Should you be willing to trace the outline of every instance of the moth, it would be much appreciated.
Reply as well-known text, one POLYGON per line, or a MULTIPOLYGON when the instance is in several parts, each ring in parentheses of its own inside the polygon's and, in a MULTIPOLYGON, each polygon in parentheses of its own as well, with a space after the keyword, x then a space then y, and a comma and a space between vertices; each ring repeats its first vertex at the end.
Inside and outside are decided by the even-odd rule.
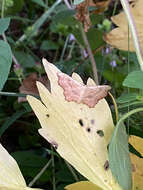
POLYGON ((64 92, 63 91, 66 100, 70 102, 71 101, 73 101, 79 104, 82 103, 87 105, 91 108, 93 108, 98 102, 100 100, 105 97, 106 97, 108 92, 111 88, 110 86, 106 85, 91 86, 82 84, 73 79, 69 76, 66 74, 59 72, 58 74, 57 72, 58 80, 58 84, 62 87, 64 92))

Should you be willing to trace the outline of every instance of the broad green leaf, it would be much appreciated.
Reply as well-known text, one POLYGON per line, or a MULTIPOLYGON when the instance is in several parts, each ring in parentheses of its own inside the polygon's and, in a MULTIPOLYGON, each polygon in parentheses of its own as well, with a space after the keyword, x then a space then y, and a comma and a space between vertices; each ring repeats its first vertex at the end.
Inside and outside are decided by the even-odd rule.
POLYGON ((42 50, 48 51, 49 50, 54 50, 58 49, 58 44, 50 40, 44 40, 41 45, 40 48, 42 50))
POLYGON ((118 103, 125 103, 137 100, 137 96, 139 96, 135 93, 128 93, 126 94, 122 94, 117 100, 118 103))
POLYGON ((65 187, 65 190, 103 190, 94 184, 88 181, 82 181, 80 182, 76 182, 78 183, 71 184, 65 187))
POLYGON ((85 1, 86 0, 74 0, 74 5, 77 5, 85 1))
POLYGON ((4 33, 8 28, 10 22, 10 18, 1 18, 0 21, 0 35, 4 33))
POLYGON ((15 113, 5 121, 3 125, 1 126, 0 131, 0 136, 2 136, 2 135, 5 131, 7 129, 19 118, 25 113, 28 111, 25 110, 20 110, 22 111, 18 111, 15 113))
POLYGON ((54 14, 56 15, 52 17, 52 22, 60 23, 70 26, 75 26, 73 25, 78 23, 78 22, 73 16, 75 15, 76 11, 74 10, 66 10, 68 9, 64 10, 66 9, 60 11, 56 14, 54 14))
POLYGON ((114 72, 110 69, 111 70, 107 69, 103 72, 103 76, 109 81, 113 83, 111 84, 115 84, 113 85, 117 88, 122 86, 122 83, 125 77, 125 74, 121 72, 120 72, 116 69, 114 69, 114 72))
POLYGON ((13 2, 12 6, 11 6, 6 10, 6 14, 11 15, 13 15, 20 11, 24 5, 24 0, 12 0, 13 2))
POLYGON ((12 62, 12 54, 11 49, 8 43, 1 40, 0 41, 0 89, 1 91, 3 87, 8 77, 8 76, 12 62))
MULTIPOLYGON (((88 32, 86 33, 88 40, 89 43, 92 50, 95 50, 100 47, 104 44, 103 37, 103 32, 95 28, 90 28, 88 32)), ((79 30, 78 28, 75 28, 72 33, 73 33, 77 40, 81 45, 85 47, 85 45, 79 30)))
POLYGON ((44 0, 32 0, 33 2, 43 7, 47 8, 46 4, 42 1, 44 0))
POLYGON ((143 89, 143 71, 134 71, 130 73, 129 74, 125 79, 123 82, 123 85, 131 88, 136 88, 143 89))
POLYGON ((132 175, 130 158, 129 154, 128 141, 128 136, 126 132, 126 129, 123 123, 122 124, 115 127, 111 141, 109 145, 109 162, 110 168, 118 183, 119 183, 123 190, 132 190, 132 175))
POLYGON ((18 51, 17 51, 14 53, 20 65, 22 65, 22 67, 27 68, 33 67, 35 64, 35 60, 34 59, 30 54, 18 51))
POLYGON ((13 155, 14 159, 16 159, 19 165, 19 166, 24 167, 39 168, 44 167, 47 163, 48 162, 47 158, 44 158, 35 154, 31 151, 18 151, 13 153, 12 152, 12 157, 13 155))

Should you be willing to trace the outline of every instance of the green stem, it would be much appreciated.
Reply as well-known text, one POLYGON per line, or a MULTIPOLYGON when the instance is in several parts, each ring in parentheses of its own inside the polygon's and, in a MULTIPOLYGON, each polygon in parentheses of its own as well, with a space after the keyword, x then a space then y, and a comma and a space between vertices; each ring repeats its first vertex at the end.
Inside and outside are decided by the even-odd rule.
POLYGON ((2 0, 2 4, 1 13, 1 18, 4 18, 4 10, 5 4, 5 0, 2 0))
POLYGON ((114 97, 113 96, 109 91, 108 93, 112 100, 114 106, 116 118, 116 122, 118 122, 119 118, 119 116, 118 107, 114 97))
POLYGON ((68 168, 72 174, 76 182, 80 181, 79 180, 78 177, 75 172, 71 165, 66 161, 65 162, 68 168))
POLYGON ((140 66, 141 70, 143 71, 143 56, 139 40, 138 34, 136 28, 136 24, 135 24, 133 16, 130 10, 129 3, 127 0, 120 0, 126 15, 128 21, 129 27, 131 31, 132 35, 135 48, 136 53, 140 66))
MULTIPOLYGON (((26 97, 27 95, 31 95, 29 94, 18 93, 6 92, 0 92, 0 96, 8 96, 21 97, 26 97)), ((39 98, 39 96, 34 95, 30 94, 33 96, 39 98)))
POLYGON ((123 116, 118 122, 116 125, 116 128, 118 128, 123 121, 133 114, 137 113, 138 112, 143 111, 143 108, 138 108, 136 109, 135 109, 129 112, 124 115, 123 116))
MULTIPOLYGON (((37 33, 37 32, 39 29, 44 23, 54 10, 58 4, 59 5, 62 1, 63 0, 57 0, 53 5, 53 6, 43 13, 41 17, 37 20, 36 21, 30 28, 31 28, 31 36, 30 34, 29 38, 32 38, 35 33, 37 33)), ((18 40, 16 43, 18 46, 20 42, 24 41, 27 37, 26 33, 25 35, 24 33, 18 40)))
POLYGON ((56 185, 55 172, 55 163, 54 154, 54 150, 52 146, 51 147, 51 151, 52 151, 51 155, 52 165, 52 175, 53 173, 52 181, 53 183, 52 182, 53 188, 53 190, 56 190, 56 185))
POLYGON ((30 187, 34 186, 33 185, 41 176, 46 170, 49 166, 51 164, 52 160, 50 159, 48 162, 42 169, 35 177, 29 184, 28 186, 30 187))
POLYGON ((63 60, 64 56, 68 43, 69 39, 69 35, 68 35, 64 44, 64 46, 61 54, 60 61, 61 63, 63 60))

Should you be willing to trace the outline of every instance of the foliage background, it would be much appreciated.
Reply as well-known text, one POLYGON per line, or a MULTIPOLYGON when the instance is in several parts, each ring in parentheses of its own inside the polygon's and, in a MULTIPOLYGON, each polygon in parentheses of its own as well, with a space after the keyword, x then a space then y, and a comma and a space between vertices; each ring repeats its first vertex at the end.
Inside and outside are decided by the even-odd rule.
MULTIPOLYGON (((35 183, 34 186, 40 188, 62 190, 65 185, 73 183, 78 179, 84 179, 75 170, 73 176, 73 169, 68 166, 42 137, 37 132, 40 127, 40 125, 27 102, 19 98, 25 95, 21 94, 36 93, 35 86, 32 84, 41 77, 44 77, 41 79, 44 83, 45 72, 41 64, 42 57, 53 63, 64 72, 71 74, 73 71, 79 73, 85 82, 89 76, 93 78, 93 68, 84 43, 81 28, 79 22, 75 18, 76 10, 68 7, 66 1, 42 0, 7 0, 3 1, 1 0, 0 5, 1 10, 0 29, 1 40, 0 41, 0 89, 2 90, 0 93, 0 130, 1 142, 17 161, 28 185, 32 180, 41 170, 51 158, 51 163, 46 170, 35 183), (25 83, 22 80, 27 79, 25 83), (30 78, 27 76, 33 76, 30 78)), ((108 84, 112 86, 112 92, 117 102, 120 113, 123 114, 134 108, 142 106, 142 90, 134 88, 128 88, 123 85, 123 81, 130 72, 139 70, 135 53, 121 51, 112 48, 104 42, 103 35, 115 27, 111 22, 110 17, 122 10, 119 2, 112 0, 109 5, 109 7, 102 10, 91 12, 91 16, 92 26, 86 35, 95 59, 98 72, 99 84, 108 84)), ((126 123, 130 134, 134 134, 142 137, 142 112, 132 116, 126 123)), ((107 97, 111 107, 114 117, 114 109, 111 99, 107 97)), ((48 81, 46 83, 49 88, 48 81)), ((95 8, 98 10, 98 6, 95 8)))

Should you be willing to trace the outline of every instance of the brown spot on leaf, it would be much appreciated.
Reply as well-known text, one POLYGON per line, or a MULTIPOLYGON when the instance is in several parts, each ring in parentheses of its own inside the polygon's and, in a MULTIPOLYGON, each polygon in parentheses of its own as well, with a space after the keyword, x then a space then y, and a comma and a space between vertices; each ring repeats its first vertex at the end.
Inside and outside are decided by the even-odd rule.
POLYGON ((132 162, 131 166, 132 168, 132 172, 136 172, 136 169, 134 164, 132 162))
POLYGON ((109 168, 109 161, 107 159, 104 165, 104 169, 106 172, 109 168))
POLYGON ((87 132, 91 132, 91 130, 89 127, 87 128, 86 129, 87 132))
MULTIPOLYGON (((39 81, 46 86, 49 90, 50 92, 50 82, 46 75, 44 75, 40 77, 37 76, 37 73, 31 73, 28 77, 23 80, 21 85, 19 89, 19 91, 20 93, 34 95, 39 96, 39 93, 36 85, 36 81, 39 81)), ((18 100, 18 102, 23 102, 27 101, 25 97, 19 97, 18 100)))
POLYGON ((104 134, 103 130, 97 130, 97 134, 101 137, 105 136, 104 135, 104 134))
POLYGON ((82 126, 84 126, 83 121, 82 119, 79 119, 79 124, 82 126))
POLYGON ((45 115, 49 118, 51 116, 48 114, 45 115))
POLYGON ((56 150, 58 148, 58 144, 54 141, 52 141, 51 144, 56 150))

